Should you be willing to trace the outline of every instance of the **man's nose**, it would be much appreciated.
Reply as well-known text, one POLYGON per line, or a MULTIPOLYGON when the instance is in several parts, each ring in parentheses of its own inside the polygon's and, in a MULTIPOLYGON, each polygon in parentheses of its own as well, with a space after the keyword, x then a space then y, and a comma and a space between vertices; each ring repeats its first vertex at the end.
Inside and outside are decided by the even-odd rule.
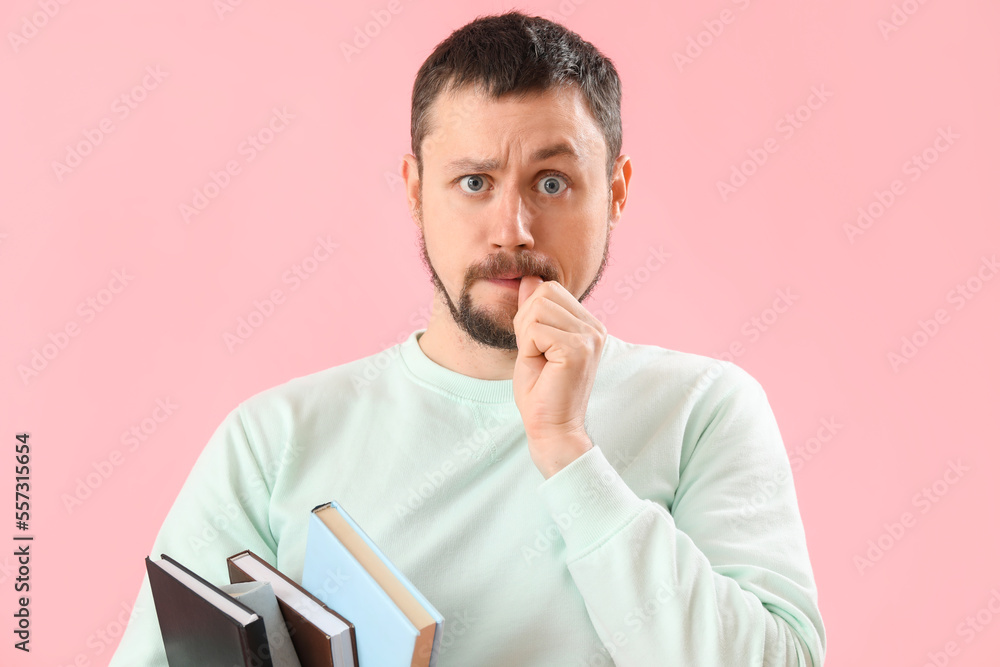
POLYGON ((510 248, 521 247, 532 249, 534 241, 531 231, 532 225, 537 216, 537 210, 529 198, 516 187, 507 187, 497 202, 497 208, 494 212, 495 218, 492 223, 490 242, 495 246, 510 248))

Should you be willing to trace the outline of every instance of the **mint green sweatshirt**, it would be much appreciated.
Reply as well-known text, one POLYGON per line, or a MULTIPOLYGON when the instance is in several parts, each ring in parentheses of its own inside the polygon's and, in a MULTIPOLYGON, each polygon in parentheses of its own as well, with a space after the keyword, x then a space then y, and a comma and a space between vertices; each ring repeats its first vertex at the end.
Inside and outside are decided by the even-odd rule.
MULTIPOLYGON (((789 462, 776 421, 760 383, 733 363, 607 336, 584 422, 595 447, 547 480, 532 463, 511 380, 479 380, 433 363, 418 346, 418 329, 406 341, 372 356, 299 377, 248 398, 226 416, 198 458, 165 519, 150 552, 154 559, 165 553, 215 584, 228 584, 226 557, 248 548, 300 583, 310 509, 336 499, 444 617, 439 666, 597 667, 823 665, 827 643, 789 462)), ((146 576, 111 667, 159 667, 167 665, 146 576)))

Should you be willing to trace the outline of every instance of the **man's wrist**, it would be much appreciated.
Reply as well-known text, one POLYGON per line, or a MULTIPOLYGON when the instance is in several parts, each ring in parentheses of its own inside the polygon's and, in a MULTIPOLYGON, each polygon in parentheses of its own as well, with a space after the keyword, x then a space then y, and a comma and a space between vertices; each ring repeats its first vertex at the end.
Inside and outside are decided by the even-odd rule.
POLYGON ((594 445, 588 436, 584 433, 565 436, 546 441, 531 441, 532 452, 539 452, 539 458, 532 458, 546 481, 591 449, 594 445))

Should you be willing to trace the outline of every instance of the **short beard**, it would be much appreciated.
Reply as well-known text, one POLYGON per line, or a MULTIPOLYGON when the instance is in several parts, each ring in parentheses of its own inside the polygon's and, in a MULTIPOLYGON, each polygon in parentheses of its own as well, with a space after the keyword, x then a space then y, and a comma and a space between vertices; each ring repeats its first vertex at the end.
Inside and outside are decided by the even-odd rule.
MULTIPOLYGON (((515 352, 518 348, 513 323, 513 316, 508 309, 502 314, 495 313, 495 309, 475 308, 471 300, 470 288, 477 280, 510 273, 518 273, 524 276, 533 275, 540 276, 544 281, 557 279, 555 267, 547 260, 526 250, 513 255, 497 254, 488 256, 483 264, 471 268, 467 271, 457 307, 449 295, 433 266, 428 255, 423 230, 422 217, 418 207, 417 214, 421 222, 420 229, 420 246, 422 261, 429 272, 435 289, 443 295, 452 317, 461 329, 474 341, 482 346, 515 352)), ((577 300, 582 303, 599 283, 608 262, 611 230, 608 224, 601 264, 590 284, 577 300)))

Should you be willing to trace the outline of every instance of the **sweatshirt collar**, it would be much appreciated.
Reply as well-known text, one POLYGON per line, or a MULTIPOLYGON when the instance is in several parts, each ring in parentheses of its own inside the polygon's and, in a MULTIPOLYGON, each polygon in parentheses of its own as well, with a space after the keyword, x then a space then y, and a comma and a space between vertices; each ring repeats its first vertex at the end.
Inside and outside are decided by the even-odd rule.
POLYGON ((419 329, 412 332, 408 338, 400 345, 401 356, 405 367, 417 382, 452 398, 487 404, 507 404, 514 405, 513 380, 486 380, 467 376, 444 367, 431 360, 423 351, 417 340, 427 329, 419 329))

